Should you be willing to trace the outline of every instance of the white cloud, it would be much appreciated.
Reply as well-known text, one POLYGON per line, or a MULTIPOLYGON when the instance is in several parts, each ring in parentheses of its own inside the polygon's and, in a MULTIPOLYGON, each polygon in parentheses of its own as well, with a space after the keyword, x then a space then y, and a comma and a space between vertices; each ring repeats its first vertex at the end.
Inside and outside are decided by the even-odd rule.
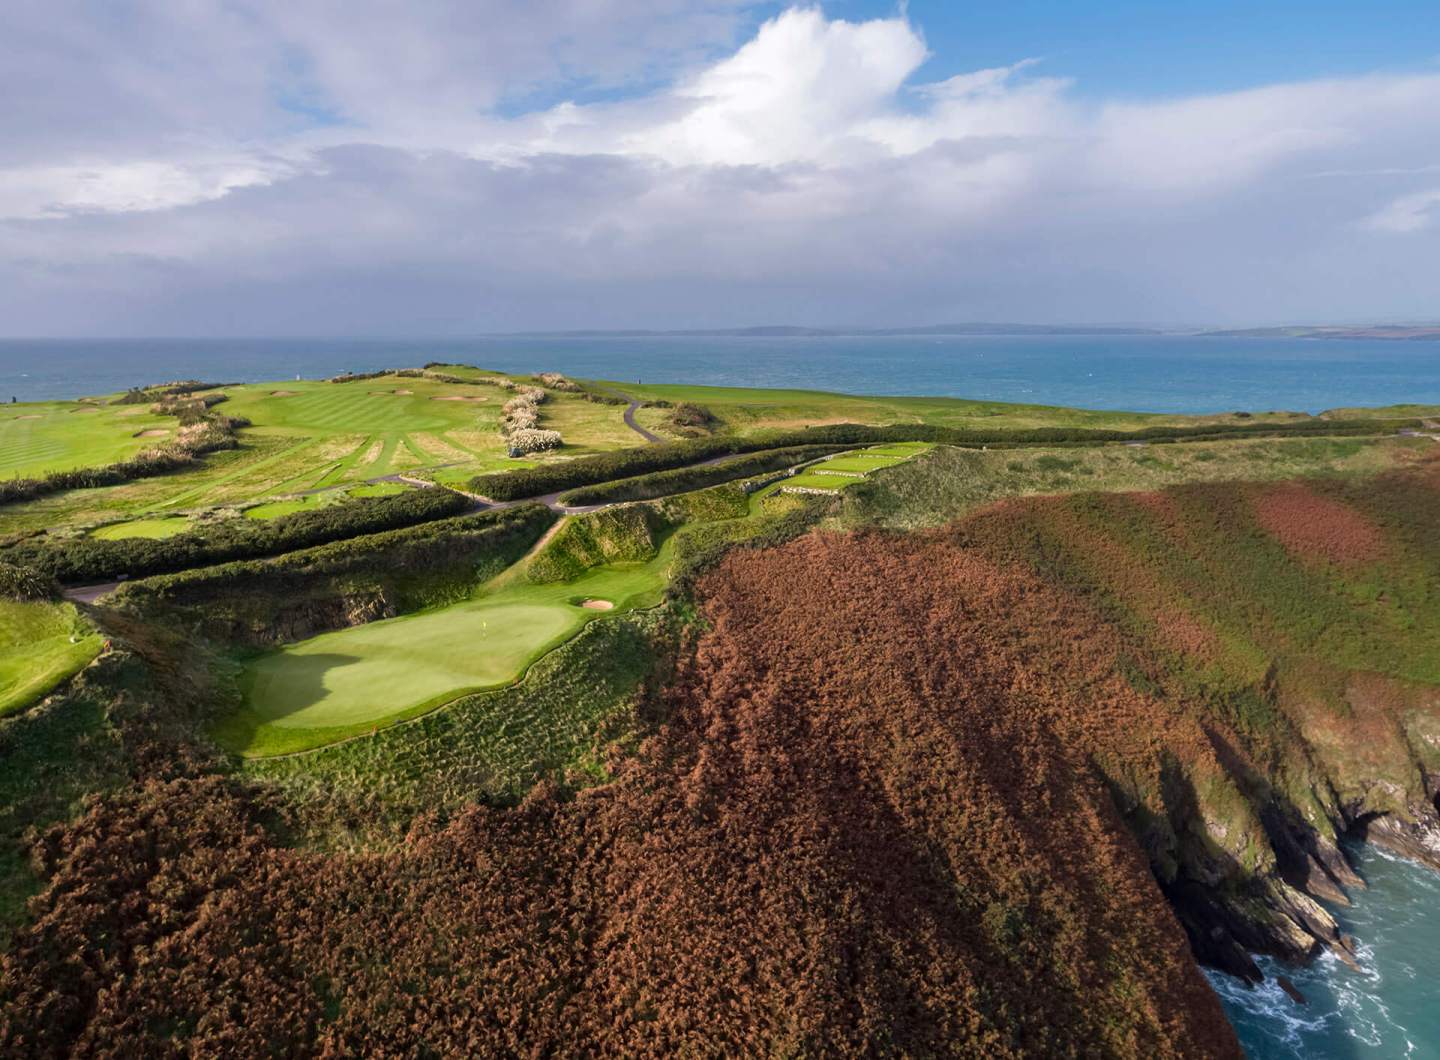
POLYGON ((1440 218, 1440 187, 1399 197, 1366 219, 1365 224, 1376 231, 1401 234, 1416 233, 1429 228, 1440 218))
POLYGON ((1267 319, 1433 314, 1426 278, 1440 269, 1433 147, 1440 124, 1440 75, 1361 77, 1153 101, 1091 101, 1033 59, 916 85, 929 51, 919 28, 902 16, 859 23, 828 19, 817 7, 787 10, 732 44, 739 4, 715 0, 557 0, 411 4, 401 25, 383 0, 206 4, 137 0, 130 17, 105 24, 94 6, 73 2, 19 27, 19 68, 0 63, 0 92, 15 88, 21 105, 0 110, 0 316, 11 330, 198 331, 238 319, 252 332, 746 323, 777 320, 859 322, 1009 317, 1027 319, 1267 319), (617 99, 549 105, 559 87, 624 86, 617 99), (538 93, 546 104, 513 116, 515 99, 538 93))

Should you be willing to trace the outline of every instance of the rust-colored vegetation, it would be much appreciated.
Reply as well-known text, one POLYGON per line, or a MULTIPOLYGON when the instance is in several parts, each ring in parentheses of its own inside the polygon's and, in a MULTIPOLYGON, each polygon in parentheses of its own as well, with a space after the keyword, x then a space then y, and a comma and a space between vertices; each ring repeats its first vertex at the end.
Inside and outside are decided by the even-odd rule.
POLYGON ((1380 552, 1382 538, 1378 529, 1352 508, 1314 491, 1303 484, 1293 483, 1257 490, 1255 508, 1260 524, 1294 554, 1302 558, 1315 558, 1344 566, 1376 560, 1380 552))

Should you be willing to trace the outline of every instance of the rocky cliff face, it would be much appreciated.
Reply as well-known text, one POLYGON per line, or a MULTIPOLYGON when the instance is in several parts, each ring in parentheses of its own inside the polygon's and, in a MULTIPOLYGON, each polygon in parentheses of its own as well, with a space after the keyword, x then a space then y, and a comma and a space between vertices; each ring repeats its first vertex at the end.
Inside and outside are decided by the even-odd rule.
POLYGON ((1074 637, 1103 626, 1117 638, 1103 652, 1114 672, 1153 703, 1142 715, 1112 721, 1127 733, 1086 726, 1086 743, 1201 959, 1245 978, 1257 977, 1252 951, 1300 961, 1326 947, 1348 961, 1351 946, 1320 901, 1343 903, 1360 881, 1336 840, 1353 832, 1408 857, 1439 867, 1440 683, 1440 480, 1432 462, 1371 480, 1184 487, 1156 494, 1038 499, 1001 505, 949 531, 950 542, 1028 571, 1073 601, 1074 637), (1135 739, 1152 741, 1136 754, 1135 739))

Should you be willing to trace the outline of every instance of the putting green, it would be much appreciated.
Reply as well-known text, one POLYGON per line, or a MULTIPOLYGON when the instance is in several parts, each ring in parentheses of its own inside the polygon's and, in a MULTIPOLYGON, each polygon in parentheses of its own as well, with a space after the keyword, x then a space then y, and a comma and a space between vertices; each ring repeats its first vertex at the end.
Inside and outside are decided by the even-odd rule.
POLYGON ((19 710, 38 700, 91 661, 101 649, 103 639, 84 624, 72 605, 0 600, 0 717, 19 710))
POLYGON ((672 536, 652 560, 598 567, 571 581, 535 585, 525 580, 523 563, 505 574, 475 599, 444 608, 327 633, 247 661, 241 680, 246 706, 216 729, 217 739, 248 758, 304 751, 419 715, 469 693, 510 684, 522 676, 529 665, 600 616, 659 603, 674 548, 672 536), (605 600, 614 606, 604 611, 592 603, 605 600))
POLYGON ((399 709, 454 694, 504 684, 514 680, 534 656, 576 628, 584 620, 564 607, 518 604, 479 604, 388 620, 320 636, 258 660, 249 671, 249 702, 256 714, 280 728, 318 728, 361 724, 385 718, 399 709))

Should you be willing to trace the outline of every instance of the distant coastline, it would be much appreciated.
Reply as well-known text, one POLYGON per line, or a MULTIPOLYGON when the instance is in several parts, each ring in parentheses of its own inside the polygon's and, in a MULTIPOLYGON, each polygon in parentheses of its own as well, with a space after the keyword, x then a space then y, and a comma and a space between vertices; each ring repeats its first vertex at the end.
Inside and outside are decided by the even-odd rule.
POLYGON ((1184 336, 1226 338, 1259 338, 1372 339, 1414 341, 1440 341, 1440 324, 1403 325, 1385 324, 1359 326, 1323 325, 1295 325, 1224 329, 1140 326, 1123 324, 1107 325, 1037 324, 975 322, 887 328, 851 328, 768 325, 733 328, 656 330, 652 329, 584 329, 491 333, 490 338, 649 338, 682 337, 749 338, 837 338, 1082 336, 1091 337, 1120 336, 1184 336))
POLYGON ((1440 341, 1440 325, 1377 325, 1356 327, 1330 326, 1295 326, 1205 331, 1202 335, 1220 338, 1289 338, 1366 340, 1373 339, 1407 341, 1440 341))

